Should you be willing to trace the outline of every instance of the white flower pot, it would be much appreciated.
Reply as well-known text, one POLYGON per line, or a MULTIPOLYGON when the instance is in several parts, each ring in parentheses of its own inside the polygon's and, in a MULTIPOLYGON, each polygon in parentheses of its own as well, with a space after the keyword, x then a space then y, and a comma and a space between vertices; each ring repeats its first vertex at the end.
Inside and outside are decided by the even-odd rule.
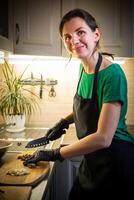
POLYGON ((6 124, 15 123, 15 125, 13 126, 6 127, 8 128, 6 130, 9 132, 20 132, 24 130, 25 128, 25 115, 8 115, 10 116, 6 116, 5 121, 6 119, 6 124))

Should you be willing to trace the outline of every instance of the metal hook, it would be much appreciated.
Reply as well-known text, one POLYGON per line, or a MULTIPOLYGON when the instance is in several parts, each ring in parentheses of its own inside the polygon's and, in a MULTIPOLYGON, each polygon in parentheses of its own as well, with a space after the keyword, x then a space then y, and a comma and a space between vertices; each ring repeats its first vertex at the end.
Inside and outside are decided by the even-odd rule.
POLYGON ((53 85, 52 85, 50 90, 49 93, 50 98, 51 97, 55 97, 56 95, 56 93, 53 85))

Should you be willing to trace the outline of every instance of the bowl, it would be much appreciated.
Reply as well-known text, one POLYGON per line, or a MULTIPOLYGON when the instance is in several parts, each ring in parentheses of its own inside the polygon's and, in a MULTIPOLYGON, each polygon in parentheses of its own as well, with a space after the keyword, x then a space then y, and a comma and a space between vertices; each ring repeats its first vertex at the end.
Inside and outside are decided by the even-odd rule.
POLYGON ((0 161, 1 159, 5 154, 8 149, 12 144, 12 143, 7 140, 1 139, 0 140, 0 161))

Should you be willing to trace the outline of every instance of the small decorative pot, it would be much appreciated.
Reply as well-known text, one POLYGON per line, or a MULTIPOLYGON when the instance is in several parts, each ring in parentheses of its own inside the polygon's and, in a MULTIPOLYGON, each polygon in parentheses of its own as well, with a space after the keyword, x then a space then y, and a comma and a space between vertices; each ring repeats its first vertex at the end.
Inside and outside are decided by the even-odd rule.
POLYGON ((11 124, 9 123, 14 124, 16 125, 12 126, 7 127, 6 131, 7 130, 9 132, 20 132, 24 130, 25 128, 25 115, 9 115, 5 117, 6 124, 11 124))

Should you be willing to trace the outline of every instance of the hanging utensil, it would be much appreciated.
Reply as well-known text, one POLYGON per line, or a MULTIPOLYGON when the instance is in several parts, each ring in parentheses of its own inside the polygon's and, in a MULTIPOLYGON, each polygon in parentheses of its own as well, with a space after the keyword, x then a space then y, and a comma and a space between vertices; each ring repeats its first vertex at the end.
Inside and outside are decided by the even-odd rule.
POLYGON ((39 94, 41 100, 43 97, 43 77, 41 73, 41 80, 40 89, 40 93, 39 94))
POLYGON ((55 97, 56 95, 56 93, 53 85, 52 85, 50 90, 49 93, 50 98, 51 97, 55 97))

